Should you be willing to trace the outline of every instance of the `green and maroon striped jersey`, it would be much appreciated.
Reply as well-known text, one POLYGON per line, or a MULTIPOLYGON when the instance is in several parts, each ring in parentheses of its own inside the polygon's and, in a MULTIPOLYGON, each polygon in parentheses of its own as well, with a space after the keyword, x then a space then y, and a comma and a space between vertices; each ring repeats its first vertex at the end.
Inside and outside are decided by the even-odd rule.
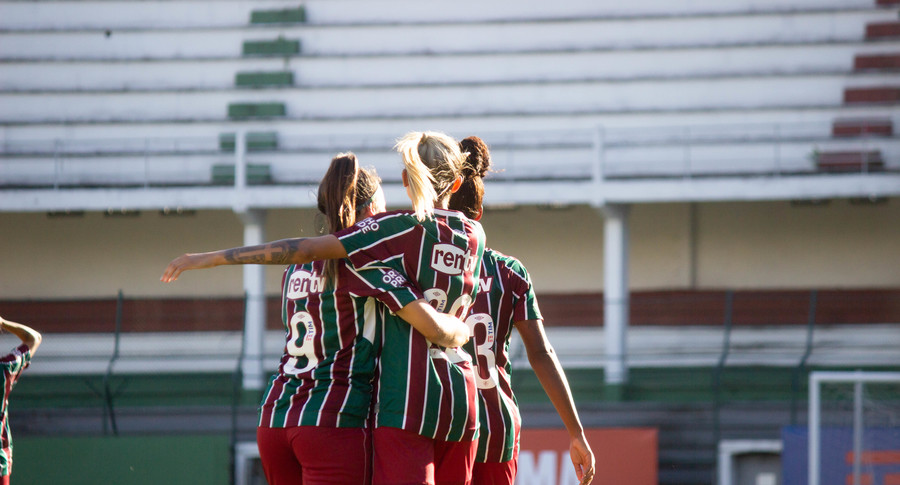
POLYGON ((364 427, 370 411, 377 345, 381 345, 376 318, 380 305, 396 311, 422 296, 402 275, 389 269, 368 271, 362 276, 343 260, 339 262, 336 283, 327 287, 323 278, 324 262, 301 265, 291 265, 285 270, 282 287, 282 318, 285 328, 286 345, 277 373, 273 375, 263 396, 259 412, 259 426, 276 428, 302 426, 345 427, 364 427))
POLYGON ((10 475, 12 467, 12 456, 13 448, 8 416, 8 404, 11 391, 24 370, 30 363, 32 353, 27 345, 21 344, 10 353, 0 359, 0 365, 3 371, 3 388, 2 411, 2 423, 0 423, 0 454, 0 476, 10 475))
POLYGON ((523 265, 517 259, 487 248, 483 257, 479 289, 470 314, 466 319, 473 337, 464 347, 474 356, 476 381, 478 389, 480 430, 476 461, 481 463, 490 462, 503 462, 511 460, 518 445, 517 439, 522 424, 516 399, 511 387, 511 365, 509 357, 509 343, 514 324, 521 321, 542 319, 529 275, 523 265))
MULTIPOLYGON (((409 211, 387 212, 362 221, 355 226, 336 233, 345 248, 354 267, 362 272, 375 268, 392 269, 406 275, 438 310, 463 317, 474 299, 485 237, 481 225, 458 212, 439 209, 421 224, 409 211)), ((477 396, 470 357, 460 349, 443 349, 431 343, 409 325, 388 312, 381 312, 383 319, 382 348, 379 360, 376 400, 376 425, 405 429, 430 438, 451 441, 472 441, 477 433, 477 396)))

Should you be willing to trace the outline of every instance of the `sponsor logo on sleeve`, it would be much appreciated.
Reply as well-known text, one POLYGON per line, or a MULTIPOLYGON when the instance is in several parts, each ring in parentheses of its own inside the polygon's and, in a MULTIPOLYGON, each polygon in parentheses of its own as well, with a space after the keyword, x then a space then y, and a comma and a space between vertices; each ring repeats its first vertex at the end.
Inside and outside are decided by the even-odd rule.
POLYGON ((430 263, 430 267, 436 271, 451 275, 457 275, 461 274, 465 271, 472 271, 476 262, 474 257, 469 257, 464 250, 453 245, 449 244, 438 244, 433 247, 430 263))
POLYGON ((388 284, 395 287, 400 287, 404 286, 407 282, 403 275, 394 270, 388 270, 384 275, 382 279, 384 283, 388 284))
POLYGON ((288 299, 295 299, 306 298, 310 294, 321 293, 324 283, 323 278, 306 270, 299 269, 294 271, 291 275, 288 283, 287 294, 288 299))
POLYGON ((362 233, 367 233, 373 231, 377 231, 379 228, 379 224, 372 218, 367 218, 363 220, 356 223, 356 226, 359 227, 362 233))

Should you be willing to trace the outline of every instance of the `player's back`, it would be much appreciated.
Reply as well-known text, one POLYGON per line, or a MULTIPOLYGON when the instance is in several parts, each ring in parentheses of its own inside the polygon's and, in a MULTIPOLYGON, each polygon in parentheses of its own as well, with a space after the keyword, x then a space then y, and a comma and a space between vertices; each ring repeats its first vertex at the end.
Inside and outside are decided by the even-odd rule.
POLYGON ((476 384, 478 388, 480 424, 479 445, 476 457, 476 462, 504 462, 512 459, 518 430, 521 426, 521 419, 511 384, 511 367, 508 351, 508 344, 515 323, 527 320, 541 320, 541 316, 530 278, 524 266, 515 258, 487 248, 482 259, 479 287, 476 298, 466 321, 474 337, 464 346, 472 355, 475 363, 476 384))
POLYGON ((380 343, 376 315, 380 302, 393 312, 419 297, 396 272, 378 270, 369 275, 375 281, 367 281, 342 260, 336 266, 336 276, 333 282, 326 282, 323 262, 289 266, 285 271, 282 282, 282 319, 285 329, 285 349, 277 372, 271 379, 262 400, 259 425, 264 427, 315 426, 338 427, 364 427, 370 409, 377 347, 380 343))
MULTIPOLYGON (((354 227, 337 234, 347 250, 349 258, 357 269, 388 267, 401 271, 420 288, 437 310, 463 317, 474 298, 480 261, 484 248, 484 234, 480 224, 455 211, 435 210, 434 216, 420 223, 410 212, 400 211, 385 213, 360 222, 354 227)), ((477 415, 476 394, 470 359, 466 353, 455 349, 441 349, 427 341, 423 336, 397 317, 383 311, 383 343, 379 363, 379 378, 377 400, 377 425, 412 430, 424 436, 452 441, 471 440, 477 429, 477 415)))

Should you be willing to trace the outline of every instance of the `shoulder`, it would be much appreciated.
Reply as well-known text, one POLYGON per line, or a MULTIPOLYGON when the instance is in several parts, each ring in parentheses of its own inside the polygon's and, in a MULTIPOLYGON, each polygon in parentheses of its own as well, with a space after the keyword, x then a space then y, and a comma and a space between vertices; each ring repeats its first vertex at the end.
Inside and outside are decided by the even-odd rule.
POLYGON ((384 212, 356 222, 355 224, 351 226, 336 232, 332 234, 342 241, 349 236, 355 237, 360 234, 375 233, 381 234, 398 232, 406 228, 416 226, 418 222, 411 211, 397 211, 384 212))
POLYGON ((396 210, 392 211, 388 211, 377 214, 356 223, 355 226, 363 227, 366 221, 373 221, 377 223, 388 223, 414 225, 418 222, 413 212, 406 210, 396 210))
POLYGON ((30 361, 31 351, 27 345, 21 344, 15 348, 9 353, 1 357, 0 358, 0 366, 6 369, 11 369, 21 363, 30 361))
POLYGON ((524 285, 522 288, 528 288, 532 286, 532 282, 529 274, 527 270, 520 260, 512 256, 507 255, 495 250, 486 249, 484 257, 487 272, 499 278, 503 281, 524 285))
POLYGON ((415 216, 413 212, 409 210, 394 210, 382 212, 371 217, 376 219, 393 218, 399 218, 401 219, 406 218, 410 218, 415 220, 415 216))
POLYGON ((452 226, 457 227, 471 234, 475 235, 480 239, 484 239, 485 235, 483 228, 479 222, 469 218, 461 212, 447 209, 434 209, 433 219, 443 221, 452 226))
POLYGON ((488 248, 487 247, 484 258, 487 260, 495 263, 499 266, 505 267, 514 272, 521 274, 526 274, 527 270, 520 260, 513 256, 507 255, 499 251, 488 248))

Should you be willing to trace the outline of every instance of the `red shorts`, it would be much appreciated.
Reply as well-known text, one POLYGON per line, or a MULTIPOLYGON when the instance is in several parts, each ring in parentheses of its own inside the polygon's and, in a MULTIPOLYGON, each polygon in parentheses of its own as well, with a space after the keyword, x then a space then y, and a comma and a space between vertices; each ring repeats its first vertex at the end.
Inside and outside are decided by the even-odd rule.
POLYGON ((264 471, 269 485, 367 485, 371 479, 371 432, 366 428, 334 428, 310 426, 283 428, 257 428, 257 442, 264 471))
POLYGON ((517 469, 517 457, 515 457, 507 462, 493 463, 475 463, 473 469, 472 480, 471 485, 514 485, 517 469))
POLYGON ((514 450, 512 459, 505 462, 483 463, 475 462, 472 475, 472 485, 513 485, 516 477, 519 447, 519 430, 517 427, 515 439, 516 444, 514 450))
POLYGON ((431 439, 400 428, 380 427, 373 431, 374 464, 373 485, 469 485, 471 481, 472 468, 477 447, 477 441, 463 442, 451 442, 431 439))

